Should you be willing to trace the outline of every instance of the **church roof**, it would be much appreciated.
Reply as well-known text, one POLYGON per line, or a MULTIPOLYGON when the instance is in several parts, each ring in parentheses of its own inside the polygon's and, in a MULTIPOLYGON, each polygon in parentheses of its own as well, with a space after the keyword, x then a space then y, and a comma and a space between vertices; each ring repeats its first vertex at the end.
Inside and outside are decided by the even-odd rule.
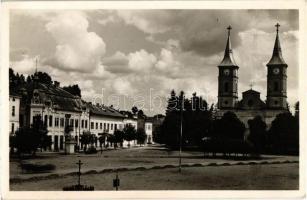
POLYGON ((250 89, 241 93, 246 94, 259 94, 261 93, 252 89, 250 89))
POLYGON ((224 57, 222 61, 219 66, 227 66, 238 67, 234 59, 233 55, 232 46, 231 48, 230 34, 230 30, 232 29, 230 25, 227 29, 228 29, 228 34, 226 46, 224 54, 224 57))
POLYGON ((274 47, 272 56, 270 60, 267 65, 287 65, 284 60, 282 56, 282 52, 279 38, 279 30, 278 30, 280 25, 277 22, 276 27, 277 27, 276 32, 277 32, 276 35, 274 47))

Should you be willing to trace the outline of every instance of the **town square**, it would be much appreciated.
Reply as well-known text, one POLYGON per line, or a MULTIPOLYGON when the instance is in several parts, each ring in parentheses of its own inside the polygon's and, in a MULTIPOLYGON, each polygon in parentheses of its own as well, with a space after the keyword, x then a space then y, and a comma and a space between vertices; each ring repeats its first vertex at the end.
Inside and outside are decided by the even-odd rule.
POLYGON ((83 10, 36 10, 19 9, 10 11, 10 60, 8 69, 9 93, 9 133, 7 133, 9 162, 9 191, 122 191, 139 190, 143 191, 164 190, 300 190, 300 104, 298 92, 298 68, 299 10, 269 10, 261 9, 247 10, 224 9, 168 10, 109 10, 105 9, 83 10))

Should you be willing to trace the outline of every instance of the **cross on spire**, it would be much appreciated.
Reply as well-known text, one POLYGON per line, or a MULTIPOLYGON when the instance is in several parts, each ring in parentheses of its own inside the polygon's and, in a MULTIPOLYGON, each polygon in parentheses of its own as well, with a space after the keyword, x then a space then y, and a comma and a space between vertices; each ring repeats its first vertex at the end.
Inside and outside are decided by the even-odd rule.
POLYGON ((232 28, 230 25, 227 27, 228 31, 228 35, 230 35, 230 32, 232 28))
POLYGON ((36 57, 35 63, 36 61, 36 65, 35 74, 37 73, 37 69, 38 59, 36 57))
POLYGON ((251 91, 253 89, 253 85, 254 85, 252 81, 249 86, 251 87, 251 91))
POLYGON ((280 24, 278 23, 274 26, 276 27, 276 31, 279 32, 279 30, 280 24))

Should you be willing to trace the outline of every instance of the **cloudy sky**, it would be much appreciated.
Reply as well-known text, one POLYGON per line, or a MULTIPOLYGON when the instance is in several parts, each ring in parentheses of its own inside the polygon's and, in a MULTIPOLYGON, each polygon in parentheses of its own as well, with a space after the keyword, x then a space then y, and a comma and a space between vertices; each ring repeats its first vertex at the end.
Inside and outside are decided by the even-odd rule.
POLYGON ((231 37, 235 60, 239 67, 239 93, 251 88, 249 84, 253 83, 253 89, 260 91, 262 100, 266 99, 266 64, 271 57, 276 33, 274 25, 278 22, 281 24, 280 35, 283 56, 288 65, 288 100, 291 106, 298 100, 298 12, 294 10, 89 10, 67 10, 63 11, 47 10, 13 10, 10 15, 10 65, 15 71, 25 74, 32 74, 35 69, 35 60, 38 59, 38 70, 48 72, 54 80, 60 81, 62 86, 72 84, 77 84, 81 87, 83 98, 89 101, 100 102, 123 109, 130 109, 133 103, 142 108, 148 114, 164 113, 165 107, 165 101, 172 89, 178 92, 183 89, 188 97, 195 91, 210 103, 217 103, 217 65, 222 61, 227 35, 226 28, 229 24, 233 27, 231 37))

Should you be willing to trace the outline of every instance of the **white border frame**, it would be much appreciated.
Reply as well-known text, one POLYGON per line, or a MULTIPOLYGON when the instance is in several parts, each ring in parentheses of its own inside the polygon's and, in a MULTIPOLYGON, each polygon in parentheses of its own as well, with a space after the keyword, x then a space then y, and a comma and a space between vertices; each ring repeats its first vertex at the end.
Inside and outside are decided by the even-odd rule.
POLYGON ((229 199, 236 198, 284 198, 303 198, 305 194, 305 170, 306 166, 305 159, 306 154, 305 151, 306 138, 303 133, 307 130, 307 123, 304 123, 303 119, 307 119, 307 115, 306 108, 307 104, 306 99, 306 91, 307 81, 304 79, 307 74, 307 67, 304 58, 306 55, 306 16, 305 12, 307 8, 305 0, 274 0, 270 1, 256 0, 254 1, 99 1, 60 1, 52 2, 48 1, 44 2, 6 2, 2 3, 1 11, 2 15, 1 32, 1 64, 0 79, 1 83, 0 94, 0 105, 1 115, 0 119, 8 119, 6 120, 0 120, 1 144, 1 186, 2 194, 5 199, 88 199, 96 199, 100 198, 107 199, 193 199, 216 198, 225 198, 229 199), (59 191, 53 192, 33 192, 29 191, 25 192, 9 191, 9 165, 8 144, 9 140, 6 133, 9 133, 8 118, 9 120, 8 107, 8 75, 9 57, 9 9, 78 9, 82 10, 87 9, 299 9, 299 40, 299 89, 300 111, 300 161, 299 165, 300 189, 293 191, 289 190, 285 191, 277 190, 278 191, 260 190, 256 191, 248 190, 238 190, 234 191, 228 190, 202 190, 184 191, 180 190, 172 191, 107 191, 81 192, 63 192, 59 191))

